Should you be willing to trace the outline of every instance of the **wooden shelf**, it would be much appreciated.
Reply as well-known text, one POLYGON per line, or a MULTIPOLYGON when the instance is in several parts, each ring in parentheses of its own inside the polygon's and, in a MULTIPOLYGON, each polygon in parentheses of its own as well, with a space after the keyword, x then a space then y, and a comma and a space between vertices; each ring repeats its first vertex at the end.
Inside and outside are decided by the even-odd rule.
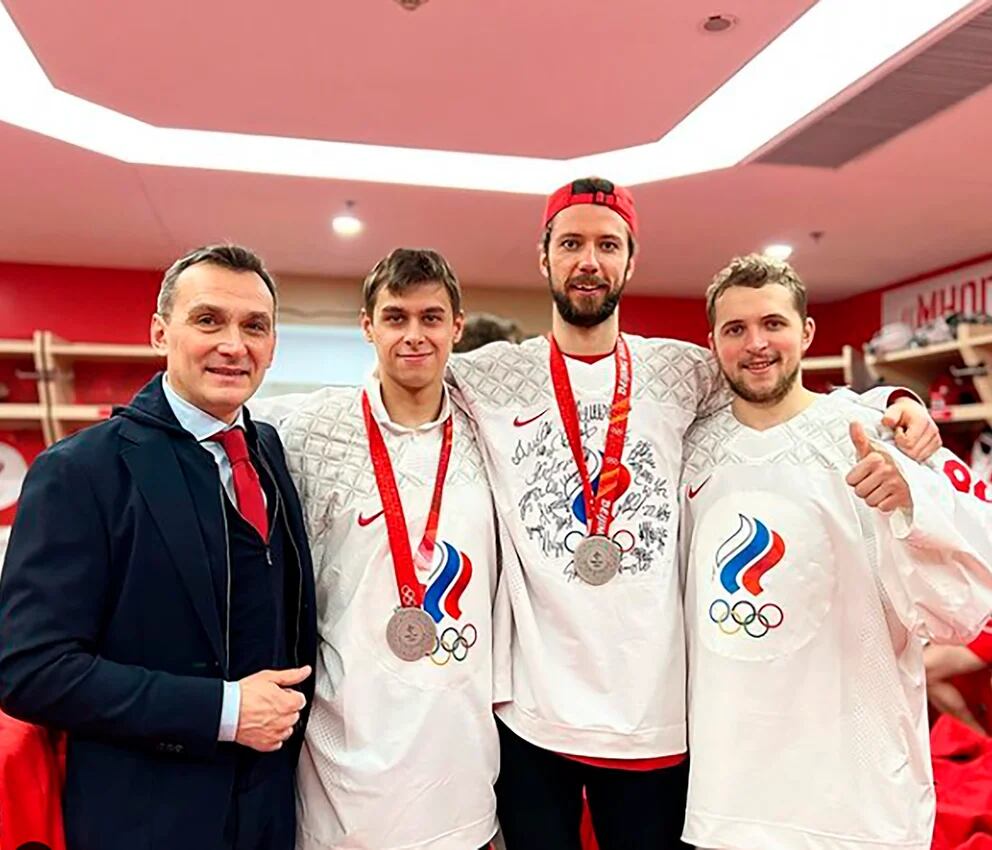
MULTIPOLYGON (((985 330, 975 333, 962 335, 956 340, 920 347, 914 347, 884 355, 880 355, 868 358, 868 363, 874 367, 883 367, 887 365, 907 362, 922 363, 947 360, 952 361, 960 357, 961 350, 965 346, 981 347, 992 346, 992 330, 985 330)), ((985 328, 988 326, 961 326, 964 327, 985 328)))
POLYGON ((0 357, 11 358, 32 358, 35 352, 35 342, 32 340, 0 340, 0 357))
POLYGON ((48 347, 49 354, 54 357, 74 359, 113 361, 152 361, 163 356, 149 346, 139 345, 83 343, 72 343, 53 340, 48 347))
POLYGON ((42 430, 42 424, 47 414, 45 406, 39 403, 11 403, 1 402, 0 407, 0 427, 8 429, 19 429, 30 428, 42 430))
POLYGON ((868 369, 880 380, 909 387, 927 399, 930 384, 938 375, 948 372, 951 366, 987 367, 990 374, 973 376, 973 382, 980 401, 974 404, 951 406, 945 411, 935 411, 934 418, 939 424, 949 424, 986 421, 992 426, 992 328, 984 324, 963 324, 958 327, 956 340, 865 358, 868 369))
POLYGON ((874 382, 867 368, 864 355, 852 346, 846 344, 839 355, 811 357, 804 358, 801 365, 804 373, 813 374, 820 374, 825 373, 838 376, 842 379, 838 383, 860 392, 868 388, 874 382))
POLYGON ((950 406, 943 412, 934 411, 932 414, 935 421, 939 424, 950 424, 976 422, 984 420, 992 421, 992 403, 980 403, 950 406))
POLYGON ((0 358, 27 360, 31 363, 33 372, 37 375, 38 400, 33 402, 0 402, 0 428, 20 430, 41 430, 46 443, 50 443, 50 429, 46 399, 43 390, 43 381, 40 376, 43 363, 42 352, 43 332, 35 330, 31 339, 20 339, 0 340, 0 358))
POLYGON ((802 368, 804 372, 837 371, 843 371, 845 364, 845 358, 841 355, 829 356, 809 357, 802 359, 802 368))
POLYGON ((84 361, 130 363, 146 366, 151 373, 161 356, 150 345, 74 342, 62 340, 47 330, 35 330, 30 340, 0 340, 0 358, 19 358, 30 359, 37 377, 38 402, 28 404, 0 402, 0 429, 34 428, 42 431, 47 446, 61 439, 77 427, 102 421, 110 416, 115 403, 127 401, 123 397, 104 404, 77 404, 73 363, 84 361))
POLYGON ((952 365, 962 365, 963 359, 961 349, 955 349, 932 352, 920 348, 920 355, 916 357, 890 356, 866 359, 868 367, 879 379, 889 383, 907 382, 916 385, 912 387, 918 392, 925 392, 934 378, 948 371, 952 365))
POLYGON ((907 374, 918 374, 935 375, 946 370, 948 366, 964 361, 967 350, 979 349, 984 352, 988 350, 986 355, 992 360, 992 331, 985 325, 962 325, 959 329, 959 337, 955 340, 923 347, 914 347, 884 355, 870 356, 865 359, 872 371, 883 378, 890 374, 900 376, 907 374))
POLYGON ((51 413, 53 419, 60 422, 79 423, 86 423, 102 421, 110 417, 114 404, 99 405, 77 404, 57 404, 52 406, 51 413))
POLYGON ((40 419, 44 414, 44 406, 38 403, 10 403, 2 402, 0 405, 0 419, 5 420, 9 419, 32 418, 36 418, 40 419))
POLYGON ((42 331, 43 391, 49 411, 50 441, 56 441, 63 438, 77 426, 90 424, 108 419, 115 403, 126 402, 124 398, 101 404, 77 404, 74 382, 74 364, 85 361, 145 364, 152 369, 161 357, 150 345, 143 345, 65 341, 46 331, 42 331))

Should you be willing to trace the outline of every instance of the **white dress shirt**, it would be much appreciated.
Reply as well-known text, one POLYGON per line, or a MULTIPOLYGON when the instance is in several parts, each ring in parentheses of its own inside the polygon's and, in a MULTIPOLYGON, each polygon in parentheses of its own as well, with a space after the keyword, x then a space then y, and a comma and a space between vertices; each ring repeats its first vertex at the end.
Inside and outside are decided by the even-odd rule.
MULTIPOLYGON (((162 386, 165 397, 180 426, 197 439, 201 446, 211 454, 217 465, 221 482, 232 504, 237 505, 233 484, 233 474, 230 462, 222 445, 210 438, 223 431, 236 427, 244 428, 244 410, 240 409, 234 423, 229 425, 197 407, 182 397, 170 386, 167 377, 163 375, 162 386)), ((236 682, 224 682, 222 708, 218 736, 219 741, 230 742, 235 740, 238 726, 240 707, 240 685, 236 682)))

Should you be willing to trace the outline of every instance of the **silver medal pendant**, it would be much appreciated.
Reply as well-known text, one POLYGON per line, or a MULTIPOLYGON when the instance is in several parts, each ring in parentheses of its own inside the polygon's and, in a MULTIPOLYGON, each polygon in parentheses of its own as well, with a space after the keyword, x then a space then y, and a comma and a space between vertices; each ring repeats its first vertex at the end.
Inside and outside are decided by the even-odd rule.
POLYGON ((574 566, 576 574, 587 584, 598 586, 605 584, 616 576, 619 570, 622 553, 618 544, 603 535, 590 535, 581 540, 574 551, 574 566))
POLYGON ((416 661, 431 654, 435 648, 437 631, 434 621, 422 608, 402 607, 393 612, 386 627, 386 638, 389 648, 399 659, 409 662, 416 661))

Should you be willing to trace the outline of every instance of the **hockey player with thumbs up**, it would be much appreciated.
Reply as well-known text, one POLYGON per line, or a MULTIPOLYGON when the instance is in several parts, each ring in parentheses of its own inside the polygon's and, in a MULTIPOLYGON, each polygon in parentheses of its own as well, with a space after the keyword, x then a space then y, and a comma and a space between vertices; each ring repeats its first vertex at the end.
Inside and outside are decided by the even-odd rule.
POLYGON ((992 544, 988 530, 992 507, 958 484, 967 478, 943 449, 924 467, 897 449, 878 415, 842 397, 818 395, 802 386, 800 362, 815 333, 802 282, 788 265, 755 256, 738 259, 717 275, 707 294, 712 348, 735 397, 730 407, 698 422, 687 435, 682 491, 686 629, 688 634, 690 784, 684 841, 714 850, 802 847, 806 850, 929 850, 933 825, 934 795, 929 755, 923 652, 924 640, 965 643, 979 631, 992 609, 992 544))

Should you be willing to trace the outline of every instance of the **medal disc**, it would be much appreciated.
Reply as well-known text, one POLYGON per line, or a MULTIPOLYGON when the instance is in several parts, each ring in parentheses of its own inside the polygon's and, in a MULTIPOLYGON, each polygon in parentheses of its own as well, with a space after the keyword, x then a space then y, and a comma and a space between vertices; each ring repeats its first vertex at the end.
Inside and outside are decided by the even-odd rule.
POLYGON ((613 541, 603 535, 592 535, 582 539, 576 548, 574 555, 574 565, 576 573, 583 581, 591 585, 598 586, 607 583, 618 573, 622 554, 620 547, 613 541))
POLYGON ((392 615, 387 625, 386 634, 387 643, 394 654, 403 661, 416 661, 428 655, 434 650, 436 641, 436 626, 430 616, 420 608, 404 607, 396 610, 392 615))

